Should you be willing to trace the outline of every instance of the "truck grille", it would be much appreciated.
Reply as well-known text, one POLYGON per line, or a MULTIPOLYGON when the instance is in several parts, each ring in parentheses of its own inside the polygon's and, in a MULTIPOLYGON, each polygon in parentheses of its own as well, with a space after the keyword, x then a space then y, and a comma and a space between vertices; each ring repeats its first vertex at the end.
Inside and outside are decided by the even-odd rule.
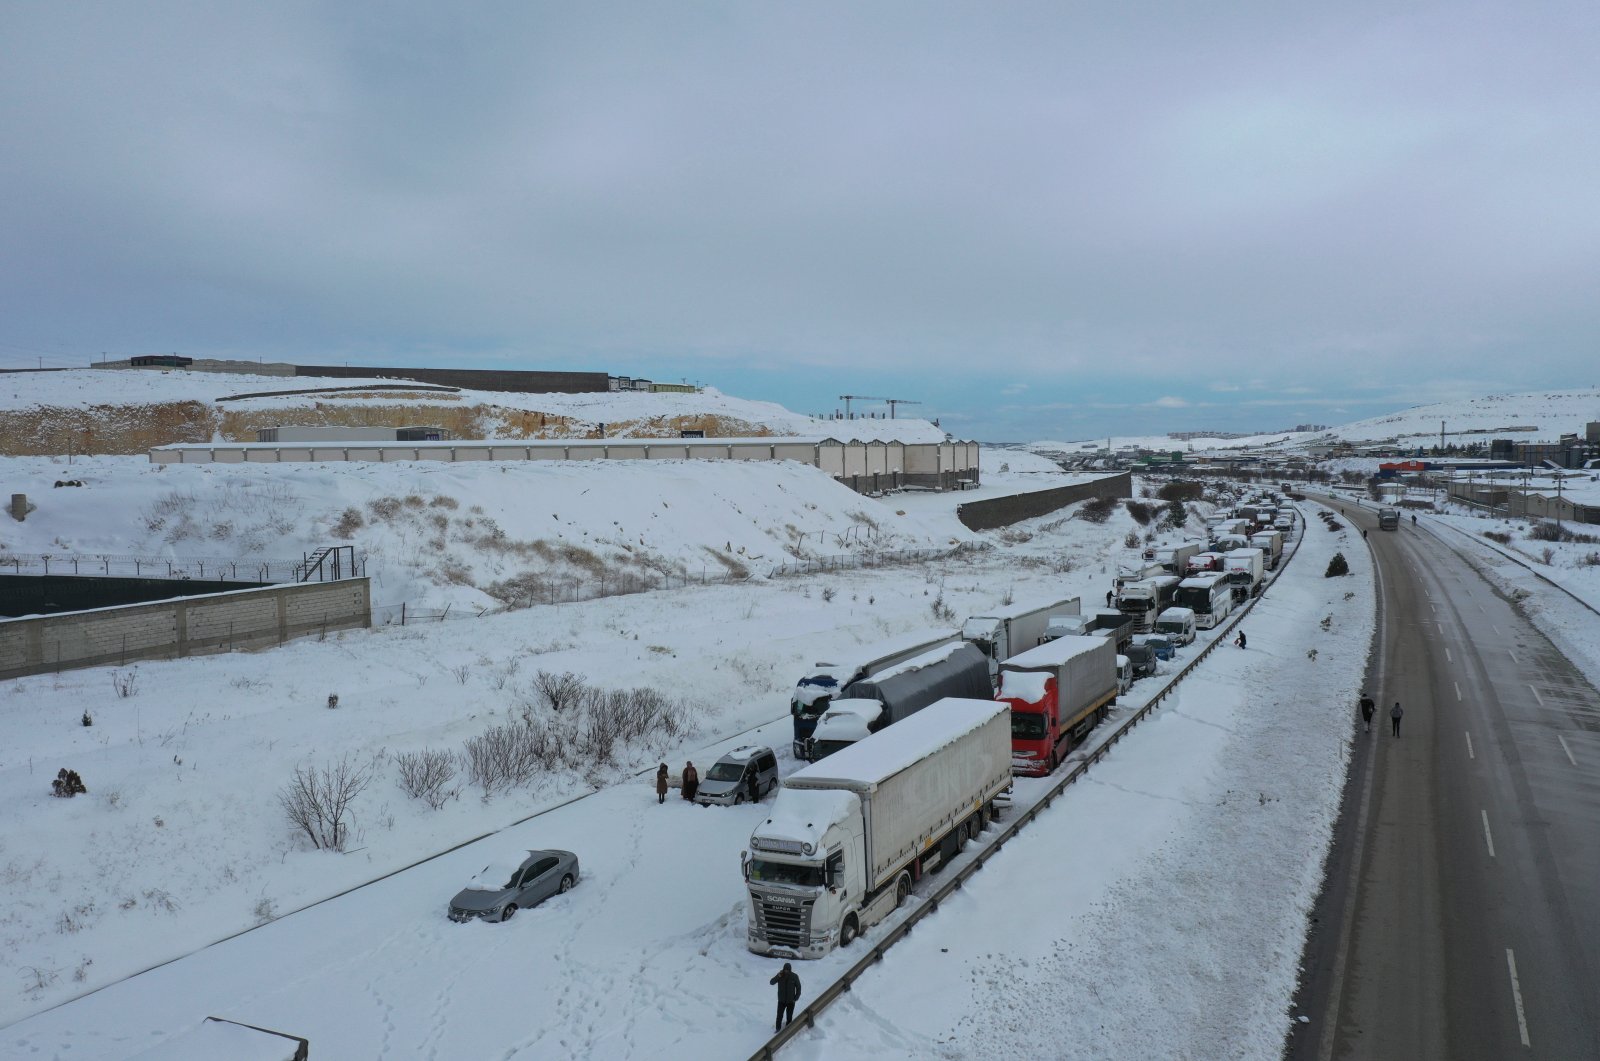
POLYGON ((808 900, 796 905, 775 902, 763 897, 755 905, 758 926, 769 944, 800 948, 809 942, 812 901, 808 900))

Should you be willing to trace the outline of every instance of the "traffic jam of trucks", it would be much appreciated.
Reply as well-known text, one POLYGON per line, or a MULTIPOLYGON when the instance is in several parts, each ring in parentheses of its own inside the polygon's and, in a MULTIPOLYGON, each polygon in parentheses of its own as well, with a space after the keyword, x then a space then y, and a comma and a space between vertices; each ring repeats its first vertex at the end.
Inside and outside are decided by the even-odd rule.
POLYGON ((1272 528, 1281 510, 1266 506, 1214 521, 1210 544, 1220 547, 1236 536, 1248 545, 1224 551, 1202 551, 1201 541, 1148 549, 1142 566, 1116 579, 1116 608, 1082 609, 1078 598, 1004 607, 967 618, 956 635, 911 637, 863 651, 853 663, 819 663, 798 682, 791 701, 795 757, 808 763, 782 780, 768 816, 753 830, 740 862, 750 901, 746 938, 750 951, 778 958, 818 958, 848 944, 904 903, 922 876, 945 865, 997 815, 1015 776, 1047 777, 1090 735, 1135 680, 1224 622, 1236 605, 1257 595, 1283 555, 1284 530, 1272 528))

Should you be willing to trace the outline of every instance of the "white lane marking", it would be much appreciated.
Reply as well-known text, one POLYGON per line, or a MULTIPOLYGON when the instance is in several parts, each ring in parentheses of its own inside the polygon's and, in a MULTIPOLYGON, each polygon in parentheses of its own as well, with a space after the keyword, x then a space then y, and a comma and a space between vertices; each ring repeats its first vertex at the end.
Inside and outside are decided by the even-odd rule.
POLYGON ((1486 810, 1481 811, 1487 849, 1490 857, 1495 857, 1493 842, 1486 810))
POLYGON ((1520 661, 1513 650, 1507 649, 1509 655, 1510 655, 1514 662, 1520 665, 1520 661))
POLYGON ((1567 743, 1561 735, 1557 733, 1557 738, 1570 762, 1573 766, 1577 766, 1575 759, 1567 743))
POLYGON ((1544 703, 1537 689, 1531 684, 1529 684, 1530 691, 1534 694, 1536 700, 1541 707, 1543 707, 1544 703))
POLYGON ((1469 757, 1469 759, 1475 759, 1475 755, 1470 735, 1470 731, 1466 731, 1465 735, 1469 757))
POLYGON ((1481 603, 1477 604, 1481 613, 1488 614, 1486 609, 1481 603))
POLYGON ((1464 700, 1458 683, 1454 682, 1453 683, 1458 702, 1464 700))
POLYGON ((1513 996, 1518 1020, 1521 1043, 1526 1047, 1531 1046, 1530 1042, 1520 986, 1513 950, 1507 947, 1506 952, 1513 996))
POLYGON ((1502 636, 1497 625, 1492 624, 1492 629, 1494 633, 1497 637, 1502 636))
POLYGON ((1430 600, 1430 610, 1434 611, 1436 613, 1437 609, 1436 608, 1430 600))
POLYGON ((1453 659, 1448 648, 1446 648, 1445 651, 1447 658, 1447 662, 1453 662, 1453 659))

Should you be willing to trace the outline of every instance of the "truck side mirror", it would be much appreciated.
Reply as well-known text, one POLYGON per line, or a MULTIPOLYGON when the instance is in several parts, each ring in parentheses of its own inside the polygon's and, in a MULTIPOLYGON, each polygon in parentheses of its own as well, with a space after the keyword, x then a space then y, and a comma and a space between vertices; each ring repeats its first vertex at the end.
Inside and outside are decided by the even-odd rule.
POLYGON ((749 859, 749 852, 741 850, 740 854, 741 872, 744 879, 748 881, 750 876, 749 859))

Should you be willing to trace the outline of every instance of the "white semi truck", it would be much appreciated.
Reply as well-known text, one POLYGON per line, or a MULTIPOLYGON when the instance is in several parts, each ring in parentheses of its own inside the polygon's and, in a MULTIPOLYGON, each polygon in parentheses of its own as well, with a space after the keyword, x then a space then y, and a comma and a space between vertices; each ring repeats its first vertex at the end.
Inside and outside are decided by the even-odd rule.
POLYGON ((947 698, 785 779, 768 818, 754 829, 741 861, 750 899, 746 946, 757 954, 814 959, 847 944, 902 903, 921 874, 947 862, 994 816, 994 799, 1010 787, 1012 737, 1009 705, 989 700, 947 698))
POLYGON ((1044 636, 1047 623, 1051 618, 1080 614, 1080 599, 1075 597, 1051 602, 1036 601, 1008 606, 968 618, 962 626, 961 638, 975 645, 988 657, 991 678, 996 679, 1000 662, 1040 644, 1044 636))

